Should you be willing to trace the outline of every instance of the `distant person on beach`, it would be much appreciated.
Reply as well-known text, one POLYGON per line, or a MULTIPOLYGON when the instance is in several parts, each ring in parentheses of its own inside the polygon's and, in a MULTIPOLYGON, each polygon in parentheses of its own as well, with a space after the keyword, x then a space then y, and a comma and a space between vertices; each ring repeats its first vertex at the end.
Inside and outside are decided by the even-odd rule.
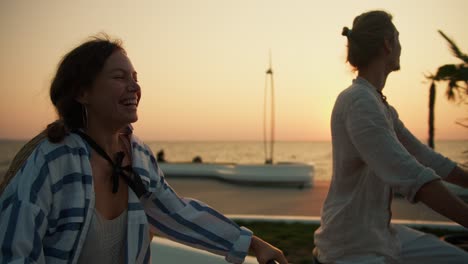
POLYGON ((149 147, 134 135, 130 124, 138 121, 137 110, 141 96, 141 90, 137 80, 137 73, 119 41, 111 40, 107 37, 96 37, 78 46, 63 57, 51 85, 50 97, 60 119, 48 125, 41 140, 36 137, 29 156, 10 180, 0 198, 0 263, 150 263, 150 245, 153 234, 157 233, 181 243, 225 256, 227 262, 242 263, 250 248, 262 264, 273 259, 283 264, 288 263, 282 252, 200 201, 179 197, 166 181, 149 147))
POLYGON ((468 228, 468 206, 444 186, 441 179, 468 188, 468 173, 447 158, 435 152, 422 143, 405 128, 396 111, 387 101, 382 92, 389 73, 400 69, 400 57, 401 49, 398 31, 392 22, 392 16, 384 11, 370 11, 355 17, 352 29, 345 27, 342 33, 348 40, 347 60, 358 73, 350 86, 337 97, 331 117, 331 125, 333 156, 333 173, 328 194, 323 206, 321 218, 321 226, 315 233, 315 256, 323 263, 468 263, 468 253, 433 236, 406 227, 391 224, 391 204, 394 193, 401 193, 410 203, 422 202, 440 214, 468 228))
POLYGON ((192 160, 193 163, 203 163, 203 161, 201 157, 197 155, 198 156, 195 156, 192 160))
POLYGON ((166 162, 165 153, 163 149, 161 149, 161 150, 157 152, 157 161, 161 163, 164 162, 166 162))

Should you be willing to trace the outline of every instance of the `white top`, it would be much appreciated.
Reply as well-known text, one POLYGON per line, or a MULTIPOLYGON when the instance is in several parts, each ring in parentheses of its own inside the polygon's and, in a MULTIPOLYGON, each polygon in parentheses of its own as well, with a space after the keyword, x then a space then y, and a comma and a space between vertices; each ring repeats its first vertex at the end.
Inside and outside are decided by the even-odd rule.
POLYGON ((426 183, 447 176, 456 164, 432 150, 418 140, 408 131, 400 120, 395 109, 384 104, 375 87, 363 78, 358 77, 353 84, 338 96, 332 114, 331 122, 333 153, 333 173, 329 191, 323 206, 321 218, 321 227, 315 232, 315 241, 319 262, 332 262, 341 256, 371 252, 397 259, 400 251, 400 244, 390 223, 391 215, 391 204, 394 190, 406 197, 410 202, 415 203, 415 196, 420 187, 426 183))
POLYGON ((104 218, 95 209, 93 215, 88 233, 82 249, 78 264, 88 264, 92 263, 103 264, 113 264, 124 263, 124 249, 127 227, 126 229, 127 221, 127 209, 116 218, 109 220, 104 218))

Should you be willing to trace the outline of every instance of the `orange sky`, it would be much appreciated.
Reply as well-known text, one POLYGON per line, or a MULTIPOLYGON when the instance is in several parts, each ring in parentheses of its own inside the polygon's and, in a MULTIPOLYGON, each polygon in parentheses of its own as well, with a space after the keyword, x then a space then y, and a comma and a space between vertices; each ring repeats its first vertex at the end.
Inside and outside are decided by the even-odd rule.
MULTIPOLYGON (((139 110, 140 119, 135 126, 137 134, 145 140, 262 140, 263 91, 269 51, 272 51, 276 93, 276 136, 278 140, 330 140, 329 124, 331 109, 338 93, 349 85, 354 75, 344 62, 346 39, 340 35, 343 26, 351 26, 353 18, 360 13, 373 9, 384 9, 393 14, 402 46, 401 71, 390 75, 384 93, 399 112, 401 119, 418 138, 426 140, 427 124, 428 85, 423 74, 435 71, 437 67, 447 63, 458 63, 436 31, 440 29, 455 40, 464 53, 468 52, 468 35, 466 31, 465 14, 468 9, 468 1, 460 0, 432 1, 424 0, 402 1, 283 1, 229 0, 105 1, 0 1, 0 77, 2 81, 0 103, 0 138, 29 138, 55 119, 55 114, 48 97, 48 87, 58 62, 63 55, 91 35, 102 31, 122 39, 129 56, 138 72, 143 95, 139 110)), ((468 130, 456 125, 454 121, 468 116, 467 107, 449 103, 444 97, 445 84, 441 84, 437 92, 436 113, 436 139, 468 139, 468 130)))

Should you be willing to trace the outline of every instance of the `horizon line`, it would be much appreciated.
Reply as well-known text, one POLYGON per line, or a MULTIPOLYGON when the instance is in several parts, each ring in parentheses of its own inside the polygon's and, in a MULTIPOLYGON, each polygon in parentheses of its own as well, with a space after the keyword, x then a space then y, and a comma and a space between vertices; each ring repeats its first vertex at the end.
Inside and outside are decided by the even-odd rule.
MULTIPOLYGON (((227 142, 263 142, 263 139, 149 139, 143 140, 141 141, 148 142, 166 142, 197 143, 206 143, 227 142)), ((280 139, 275 141, 275 143, 279 143, 288 142, 292 143, 297 142, 331 142, 331 139, 280 139)), ((25 142, 30 140, 33 138, 0 138, 0 141, 18 141, 25 142)), ((442 138, 440 139, 435 139, 435 141, 468 141, 468 138, 442 138)), ((426 139, 422 140, 417 139, 424 143, 428 140, 426 139)))

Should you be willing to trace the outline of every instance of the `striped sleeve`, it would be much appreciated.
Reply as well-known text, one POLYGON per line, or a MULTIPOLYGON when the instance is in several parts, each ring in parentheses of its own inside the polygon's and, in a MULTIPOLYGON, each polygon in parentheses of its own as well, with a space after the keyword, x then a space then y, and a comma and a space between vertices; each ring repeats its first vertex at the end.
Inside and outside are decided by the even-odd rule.
POLYGON ((235 223, 207 205, 194 199, 183 198, 179 197, 167 183, 161 174, 156 191, 149 193, 141 198, 150 226, 152 232, 160 234, 173 240, 187 245, 209 251, 216 254, 224 256, 229 263, 242 263, 249 249, 252 235, 251 231, 243 227, 240 227, 235 223))
POLYGON ((19 201, 17 200, 10 203, 6 208, 2 208, 0 215, 1 222, 0 223, 0 238, 1 246, 0 263, 45 263, 42 241, 42 238, 45 232, 47 223, 44 212, 34 205, 24 201, 19 201))
POLYGON ((45 263, 42 240, 47 228, 47 214, 44 210, 45 207, 39 205, 48 204, 50 197, 48 188, 43 188, 44 180, 48 174, 47 164, 45 164, 43 158, 36 150, 28 160, 24 166, 7 187, 0 200, 0 243, 1 247, 0 256, 0 263, 45 263))

